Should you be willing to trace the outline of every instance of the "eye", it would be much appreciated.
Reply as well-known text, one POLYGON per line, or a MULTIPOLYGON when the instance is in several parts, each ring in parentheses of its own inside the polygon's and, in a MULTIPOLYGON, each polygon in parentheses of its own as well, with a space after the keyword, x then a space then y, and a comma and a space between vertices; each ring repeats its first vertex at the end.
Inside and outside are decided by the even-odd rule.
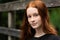
POLYGON ((34 16, 39 16, 39 14, 35 13, 34 16))
POLYGON ((31 18, 31 16, 29 15, 26 17, 31 18))

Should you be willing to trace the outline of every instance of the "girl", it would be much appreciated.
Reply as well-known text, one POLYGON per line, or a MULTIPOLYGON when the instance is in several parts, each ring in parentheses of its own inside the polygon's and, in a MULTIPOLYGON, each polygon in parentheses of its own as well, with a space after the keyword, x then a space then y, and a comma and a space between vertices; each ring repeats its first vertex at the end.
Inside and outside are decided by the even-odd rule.
POLYGON ((21 40, 60 40, 60 39, 57 35, 57 32, 56 31, 52 26, 49 21, 48 9, 47 8, 45 4, 41 1, 31 1, 27 6, 25 12, 23 22, 23 24, 21 28, 22 30, 21 40))

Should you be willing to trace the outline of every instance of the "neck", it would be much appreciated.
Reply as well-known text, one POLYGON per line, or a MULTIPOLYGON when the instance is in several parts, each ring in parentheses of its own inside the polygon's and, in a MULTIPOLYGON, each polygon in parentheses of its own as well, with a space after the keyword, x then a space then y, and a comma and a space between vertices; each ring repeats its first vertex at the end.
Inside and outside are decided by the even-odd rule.
POLYGON ((34 37, 40 37, 46 34, 44 33, 42 28, 38 28, 34 30, 37 32, 35 33, 34 37))

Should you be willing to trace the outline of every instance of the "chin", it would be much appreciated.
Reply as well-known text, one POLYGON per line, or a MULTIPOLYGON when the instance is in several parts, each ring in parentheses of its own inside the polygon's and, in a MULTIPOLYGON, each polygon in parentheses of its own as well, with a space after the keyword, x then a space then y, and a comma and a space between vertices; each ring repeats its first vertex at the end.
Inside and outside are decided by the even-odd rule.
POLYGON ((32 26, 33 29, 37 29, 39 27, 37 26, 32 26))

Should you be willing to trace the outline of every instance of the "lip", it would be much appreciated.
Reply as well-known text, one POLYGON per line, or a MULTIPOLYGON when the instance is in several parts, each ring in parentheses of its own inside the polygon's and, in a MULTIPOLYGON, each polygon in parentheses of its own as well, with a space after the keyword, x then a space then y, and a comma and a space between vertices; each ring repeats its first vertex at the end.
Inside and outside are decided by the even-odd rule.
POLYGON ((34 26, 38 23, 32 23, 32 26, 34 26))

